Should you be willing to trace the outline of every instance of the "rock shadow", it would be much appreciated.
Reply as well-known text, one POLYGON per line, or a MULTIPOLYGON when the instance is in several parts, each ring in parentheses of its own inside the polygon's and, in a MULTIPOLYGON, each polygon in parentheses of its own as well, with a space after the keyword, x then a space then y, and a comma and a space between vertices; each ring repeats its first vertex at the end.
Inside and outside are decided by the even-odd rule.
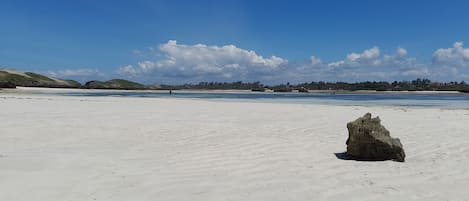
POLYGON ((344 160, 348 160, 363 161, 367 162, 380 161, 384 161, 391 160, 395 161, 392 159, 367 159, 354 157, 347 154, 347 152, 337 152, 339 153, 334 153, 337 159, 344 160))
POLYGON ((336 159, 347 160, 352 160, 354 159, 345 152, 341 152, 339 153, 334 153, 334 155, 338 158, 336 159))

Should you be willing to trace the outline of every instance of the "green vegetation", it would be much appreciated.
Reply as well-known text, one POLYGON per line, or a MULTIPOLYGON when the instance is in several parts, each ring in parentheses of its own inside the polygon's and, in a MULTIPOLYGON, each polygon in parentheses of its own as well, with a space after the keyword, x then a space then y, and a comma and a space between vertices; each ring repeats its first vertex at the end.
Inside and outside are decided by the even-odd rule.
POLYGON ((30 86, 41 85, 41 83, 33 78, 21 75, 20 74, 10 73, 6 71, 1 71, 0 69, 0 82, 5 83, 11 83, 15 85, 16 86, 30 86))
POLYGON ((270 89, 276 92, 290 92, 294 90, 301 92, 308 92, 308 90, 336 90, 353 91, 362 90, 385 91, 457 91, 469 93, 469 85, 464 82, 433 82, 428 79, 418 79, 410 81, 379 82, 373 81, 351 83, 343 82, 314 82, 297 84, 293 84, 288 83, 270 86, 267 86, 258 82, 201 82, 197 84, 169 85, 152 85, 146 86, 142 84, 122 79, 114 79, 106 81, 97 81, 95 80, 87 82, 83 87, 79 82, 72 80, 64 80, 52 78, 42 75, 30 72, 21 73, 10 70, 0 70, 0 88, 13 88, 16 86, 39 87, 77 88, 102 89, 125 89, 129 90, 144 89, 166 89, 179 90, 177 89, 211 90, 215 89, 220 90, 249 90, 262 92, 266 89, 270 89))
POLYGON ((3 83, 2 87, 12 86, 39 87, 44 87, 67 88, 77 88, 81 87, 81 84, 75 81, 67 80, 53 79, 46 76, 30 72, 23 73, 10 70, 0 70, 0 83, 3 83))
POLYGON ((133 82, 128 80, 120 79, 115 79, 111 80, 106 82, 106 83, 112 86, 118 86, 124 88, 145 88, 145 86, 139 83, 133 82))
POLYGON ((228 90, 232 89, 239 90, 247 90, 256 89, 260 91, 264 88, 264 85, 259 82, 248 83, 244 83, 244 82, 239 81, 237 82, 201 82, 197 84, 172 85, 161 85, 161 88, 168 89, 213 89, 228 90))
POLYGON ((144 85, 134 82, 122 79, 112 79, 114 80, 104 81, 106 82, 99 81, 95 81, 97 80, 87 82, 84 86, 85 88, 96 89, 146 89, 146 87, 144 85))
POLYGON ((271 89, 277 92, 289 92, 293 90, 297 90, 301 92, 306 92, 309 90, 336 90, 353 91, 362 90, 385 91, 452 91, 469 92, 469 85, 464 82, 433 82, 428 79, 418 79, 411 81, 405 81, 383 82, 385 81, 378 82, 374 81, 372 82, 368 81, 364 82, 349 83, 345 82, 314 82, 291 85, 290 83, 268 86, 266 86, 258 82, 249 83, 237 82, 233 82, 229 83, 225 82, 201 82, 197 84, 171 85, 161 85, 161 88, 168 89, 220 89, 218 90, 231 89, 249 90, 258 91, 263 91, 262 88, 266 88, 271 89))
POLYGON ((46 76, 30 72, 25 72, 25 74, 33 78, 33 79, 46 81, 51 82, 52 82, 56 81, 46 76))
POLYGON ((73 87, 80 88, 82 85, 78 82, 74 80, 63 80, 66 82, 71 86, 73 87))
POLYGON ((11 73, 5 72, 7 71, 1 71, 0 69, 0 80, 7 82, 7 81, 12 82, 24 82, 33 81, 33 79, 23 76, 11 73))
POLYGON ((391 83, 387 82, 369 82, 371 81, 353 83, 337 82, 333 83, 329 82, 318 82, 304 83, 292 86, 294 88, 298 88, 302 87, 311 90, 347 90, 351 91, 362 90, 389 91, 460 91, 469 90, 469 85, 464 82, 433 82, 428 79, 417 79, 410 81, 395 81, 391 83))

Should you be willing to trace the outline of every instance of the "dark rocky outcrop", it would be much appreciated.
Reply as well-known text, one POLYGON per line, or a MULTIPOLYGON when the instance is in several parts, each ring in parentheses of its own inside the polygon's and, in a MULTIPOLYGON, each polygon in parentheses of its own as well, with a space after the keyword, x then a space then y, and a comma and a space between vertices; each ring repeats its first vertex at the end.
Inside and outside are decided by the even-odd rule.
POLYGON ((265 92, 265 88, 252 88, 251 91, 254 92, 265 92))
POLYGON ((362 160, 395 160, 403 163, 405 159, 405 153, 402 144, 398 138, 391 138, 389 131, 385 127, 381 125, 381 121, 379 117, 371 118, 371 114, 368 113, 354 121, 347 124, 349 135, 346 142, 347 146, 347 150, 346 154, 353 159, 362 160))
POLYGON ((292 92, 292 89, 290 88, 276 88, 272 90, 275 92, 292 92))
POLYGON ((0 81, 0 88, 16 88, 16 86, 13 82, 5 81, 0 81))
POLYGON ((303 87, 299 88, 298 87, 298 92, 303 93, 308 93, 309 91, 309 90, 303 87))

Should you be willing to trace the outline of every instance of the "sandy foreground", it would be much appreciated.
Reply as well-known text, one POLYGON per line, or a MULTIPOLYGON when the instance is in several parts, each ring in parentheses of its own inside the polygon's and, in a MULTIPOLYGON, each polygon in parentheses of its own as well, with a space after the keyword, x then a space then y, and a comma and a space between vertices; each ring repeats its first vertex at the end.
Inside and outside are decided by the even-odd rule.
POLYGON ((455 110, 432 108, 333 106, 329 105, 238 102, 161 98, 87 97, 66 97, 46 95, 10 94, 0 94, 0 200, 23 201, 72 201, 95 200, 117 201, 192 200, 263 200, 267 201, 310 200, 469 200, 469 110, 455 110), (364 162, 338 159, 335 154, 344 152, 347 135, 346 123, 357 118, 368 111, 381 117, 383 124, 390 130, 393 137, 399 137, 403 143, 407 156, 405 163, 389 161, 377 162, 364 162))

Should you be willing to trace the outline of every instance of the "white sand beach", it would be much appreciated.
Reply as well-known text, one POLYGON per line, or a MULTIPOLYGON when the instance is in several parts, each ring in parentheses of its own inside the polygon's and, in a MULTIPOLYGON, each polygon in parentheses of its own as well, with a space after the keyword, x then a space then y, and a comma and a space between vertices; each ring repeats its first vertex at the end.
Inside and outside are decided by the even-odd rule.
POLYGON ((0 98, 0 200, 11 201, 82 201, 87 200, 110 201, 152 201, 156 200, 173 201, 200 200, 220 201, 227 200, 277 201, 294 200, 345 200, 349 201, 380 200, 449 200, 460 201, 469 199, 469 110, 453 109, 398 107, 370 107, 305 104, 237 102, 166 98, 94 97, 70 97, 46 95, 3 93, 0 98), (346 151, 347 123, 367 112, 380 116, 384 126, 390 130, 392 136, 400 138, 406 152, 406 162, 402 163, 392 161, 368 162, 338 159, 335 154, 346 151))

